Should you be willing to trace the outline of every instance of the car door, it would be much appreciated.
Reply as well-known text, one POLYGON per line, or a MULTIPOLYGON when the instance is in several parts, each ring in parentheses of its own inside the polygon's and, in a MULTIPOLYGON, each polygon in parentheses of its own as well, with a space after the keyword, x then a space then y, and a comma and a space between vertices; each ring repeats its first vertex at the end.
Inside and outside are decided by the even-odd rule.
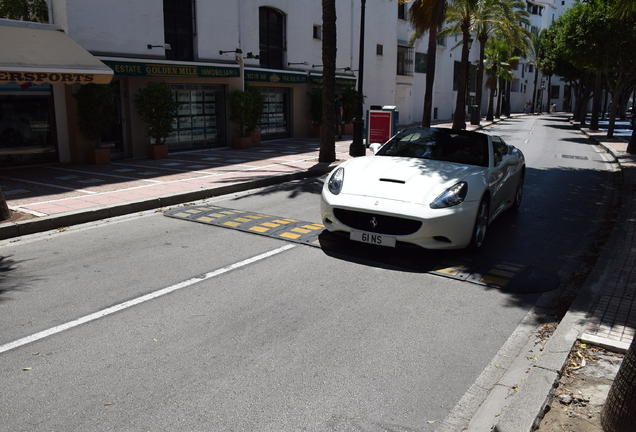
POLYGON ((492 198, 491 217, 494 218, 510 204, 515 190, 514 174, 517 163, 515 157, 509 154, 509 147, 499 136, 491 136, 493 150, 494 168, 492 172, 491 185, 492 198))

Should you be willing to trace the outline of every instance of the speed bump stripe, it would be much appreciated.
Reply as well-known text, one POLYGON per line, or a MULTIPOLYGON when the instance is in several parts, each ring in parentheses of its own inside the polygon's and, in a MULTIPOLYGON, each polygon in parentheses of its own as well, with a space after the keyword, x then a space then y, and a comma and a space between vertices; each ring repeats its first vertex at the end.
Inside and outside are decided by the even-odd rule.
POLYGON ((270 222, 265 222, 260 225, 271 228, 279 227, 281 225, 279 224, 278 224, 270 222))
POLYGON ((229 222, 224 222, 223 224, 228 226, 235 227, 239 226, 240 224, 239 222, 227 221, 229 222))
POLYGON ((235 221, 242 222, 248 222, 252 221, 251 219, 240 217, 242 218, 238 218, 234 219, 235 221))
POLYGON ((502 270, 494 269, 489 271, 489 274, 491 274, 508 278, 510 278, 514 277, 516 273, 502 270))
POLYGON ((196 219, 199 221, 206 222, 210 222, 215 219, 213 219, 209 217, 204 217, 206 216, 198 218, 196 219))
POLYGON ((295 229, 294 227, 291 231, 302 234, 306 234, 310 232, 311 232, 311 230, 299 228, 297 226, 295 229))
POLYGON ((173 215, 173 216, 182 218, 186 218, 192 215, 188 214, 189 213, 176 213, 174 214, 173 215))
POLYGON ((318 230, 324 228, 324 225, 321 225, 315 224, 313 225, 303 225, 302 228, 305 228, 311 230, 318 230))
POLYGON ((287 232, 280 234, 280 237, 292 239, 294 240, 299 238, 301 235, 288 232, 287 232))
POLYGON ((500 286, 506 286, 509 282, 509 280, 495 277, 490 277, 492 276, 485 275, 479 280, 482 282, 489 284, 500 286))
POLYGON ((260 226, 256 226, 249 228, 249 230, 257 232, 262 233, 266 232, 270 230, 270 228, 268 228, 260 226))
POLYGON ((434 268, 435 273, 436 272, 445 274, 453 276, 456 276, 461 271, 459 268, 451 267, 438 267, 434 268))

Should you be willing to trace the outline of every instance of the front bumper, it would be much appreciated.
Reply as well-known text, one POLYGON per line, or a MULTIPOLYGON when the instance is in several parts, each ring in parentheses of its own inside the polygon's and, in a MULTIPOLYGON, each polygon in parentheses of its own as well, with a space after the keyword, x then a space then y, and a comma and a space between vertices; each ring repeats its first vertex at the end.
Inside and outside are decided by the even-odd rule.
POLYGON ((380 215, 396 217, 420 221, 422 226, 415 232, 405 235, 393 235, 398 242, 413 244, 426 249, 459 249, 467 247, 470 243, 479 204, 479 201, 465 201, 456 206, 443 209, 432 209, 427 205, 362 196, 356 196, 343 194, 335 195, 323 191, 321 198, 321 206, 322 222, 327 230, 345 232, 360 231, 359 227, 355 229, 340 221, 335 215, 333 210, 337 208, 365 213, 369 215, 369 229, 365 231, 383 234, 381 226, 373 227, 371 220, 374 215, 380 215))

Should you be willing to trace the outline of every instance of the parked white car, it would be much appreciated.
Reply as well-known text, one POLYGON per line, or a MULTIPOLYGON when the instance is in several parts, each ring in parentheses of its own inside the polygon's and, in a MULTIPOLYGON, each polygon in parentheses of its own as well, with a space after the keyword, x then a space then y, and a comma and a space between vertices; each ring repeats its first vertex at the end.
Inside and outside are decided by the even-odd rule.
POLYGON ((518 209, 521 203, 525 172, 525 158, 520 150, 504 142, 500 137, 477 132, 440 128, 409 128, 397 134, 384 144, 370 144, 374 155, 356 158, 344 162, 330 174, 324 184, 321 196, 322 221, 327 230, 347 234, 351 240, 394 248, 399 241, 430 249, 480 249, 483 244, 489 224, 507 208, 518 209))

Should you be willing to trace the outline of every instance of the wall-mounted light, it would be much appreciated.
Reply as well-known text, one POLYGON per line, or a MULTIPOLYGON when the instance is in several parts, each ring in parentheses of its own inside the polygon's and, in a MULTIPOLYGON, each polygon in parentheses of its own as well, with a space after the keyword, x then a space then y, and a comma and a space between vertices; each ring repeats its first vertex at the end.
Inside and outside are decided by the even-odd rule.
POLYGON ((312 65, 312 68, 321 68, 324 66, 322 65, 312 65))
POLYGON ((239 48, 238 48, 234 50, 226 50, 228 51, 220 50, 219 53, 221 55, 227 53, 231 53, 242 54, 242 50, 239 48))
POLYGON ((288 62, 288 66, 295 65, 308 65, 310 64, 306 61, 302 62, 288 62))
POLYGON ((253 55, 253 53, 252 52, 248 52, 245 58, 246 59, 260 59, 260 55, 253 55))
POLYGON ((171 50, 171 45, 169 44, 156 45, 148 44, 147 47, 149 49, 156 48, 154 47, 161 48, 162 48, 166 50, 171 50))

